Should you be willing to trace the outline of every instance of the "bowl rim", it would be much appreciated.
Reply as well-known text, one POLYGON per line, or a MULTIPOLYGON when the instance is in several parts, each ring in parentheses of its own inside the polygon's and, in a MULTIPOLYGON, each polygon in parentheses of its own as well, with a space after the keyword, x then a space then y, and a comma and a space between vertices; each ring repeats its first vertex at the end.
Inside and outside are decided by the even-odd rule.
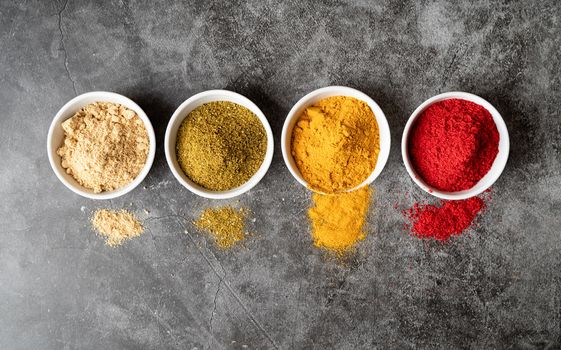
POLYGON ((102 91, 90 91, 74 97, 61 107, 51 122, 48 132, 47 139, 47 153, 50 165, 58 179, 69 189, 73 192, 83 197, 96 200, 102 200, 113 199, 125 195, 134 189, 142 182, 149 172, 153 164, 156 151, 156 139, 153 127, 147 115, 139 105, 129 98, 123 95, 114 92, 102 91), (70 118, 81 108, 92 102, 81 102, 93 99, 100 102, 110 102, 120 104, 135 111, 142 121, 147 132, 150 144, 149 150, 145 164, 135 179, 126 185, 115 190, 96 193, 82 186, 75 181, 68 181, 66 172, 60 163, 60 157, 56 153, 60 145, 57 146, 53 145, 53 135, 56 128, 64 121, 70 118), (73 106, 76 104, 81 106, 77 109, 73 106))
POLYGON ((406 124, 402 135, 401 146, 402 159, 408 174, 415 183, 418 186, 426 192, 438 198, 448 200, 461 200, 470 198, 478 195, 489 189, 498 179, 504 170, 509 157, 510 144, 509 133, 503 118, 496 108, 486 100, 479 96, 471 93, 459 91, 452 91, 439 94, 431 97, 419 105, 410 116, 406 124), (491 167, 485 176, 476 184, 471 188, 467 190, 452 192, 441 191, 430 186, 424 182, 414 169, 409 158, 407 146, 409 135, 412 127, 418 116, 431 104, 448 99, 463 99, 480 105, 489 111, 497 128, 499 135, 499 151, 491 167))
POLYGON ((380 149, 375 167, 369 176, 362 183, 355 187, 338 193, 351 192, 370 184, 380 175, 388 160, 391 148, 391 132, 385 114, 379 105, 369 96, 363 92, 354 88, 343 86, 334 85, 316 89, 308 93, 302 97, 296 102, 287 115, 283 126, 281 138, 281 148, 284 162, 292 176, 303 186, 316 193, 327 194, 310 187, 307 182, 302 176, 295 163, 291 153, 291 146, 292 132, 295 122, 300 116, 301 111, 313 104, 318 96, 326 94, 322 99, 335 96, 344 96, 356 98, 366 103, 372 110, 377 123, 380 137, 380 149))
POLYGON ((274 150, 274 139, 271 127, 266 117, 259 107, 252 101, 248 98, 236 92, 222 89, 212 89, 203 91, 191 96, 179 105, 172 115, 167 125, 164 142, 164 148, 167 163, 173 175, 180 184, 191 192, 202 197, 212 199, 227 199, 236 197, 249 191, 260 182, 267 172, 272 162, 274 150), (180 125, 190 112, 195 108, 203 104, 217 101, 226 101, 236 103, 248 109, 258 117, 265 130, 267 139, 267 148, 264 159, 256 173, 247 181, 243 184, 235 188, 224 191, 215 191, 209 190, 193 182, 183 171, 180 167, 177 161, 175 147, 177 133, 180 125), (189 110, 190 107, 200 102, 202 100, 209 100, 196 106, 189 110), (178 125, 173 135, 171 130, 178 125))

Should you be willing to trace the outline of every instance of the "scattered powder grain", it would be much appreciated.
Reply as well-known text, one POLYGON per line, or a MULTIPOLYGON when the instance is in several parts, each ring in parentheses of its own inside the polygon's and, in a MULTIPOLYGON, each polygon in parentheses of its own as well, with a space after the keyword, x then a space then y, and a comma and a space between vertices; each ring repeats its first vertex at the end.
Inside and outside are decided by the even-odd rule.
POLYGON ((196 227, 209 233, 214 237, 216 245, 221 249, 227 249, 232 247, 238 242, 242 241, 248 233, 245 231, 245 222, 249 213, 248 209, 242 208, 237 210, 231 207, 224 207, 220 208, 209 208, 204 210, 198 219, 194 223, 196 227))
POLYGON ((62 123, 62 127, 65 133, 64 144, 57 150, 57 154, 62 157, 62 167, 81 185, 98 193, 104 191, 111 191, 129 184, 140 172, 146 163, 149 147, 148 135, 143 122, 135 112, 121 105, 107 102, 95 102, 84 107, 69 119, 62 123))
POLYGON ((121 245, 126 240, 140 235, 144 230, 143 226, 133 214, 125 210, 116 211, 104 209, 99 209, 94 214, 91 221, 93 226, 105 239, 105 243, 109 246, 113 247, 121 245))
POLYGON ((258 117, 248 109, 236 103, 225 101, 218 101, 204 104, 196 108, 188 114, 178 130, 176 146, 177 160, 182 170, 191 180, 207 189, 215 191, 224 191, 238 187, 248 181, 258 170, 264 159, 267 147, 266 131, 258 117))
POLYGON ((406 228, 410 229, 411 233, 420 238, 430 238, 441 241, 447 241, 453 236, 461 235, 467 229, 473 226, 477 217, 486 207, 485 201, 479 197, 473 197, 463 200, 441 200, 440 205, 424 204, 415 203, 413 207, 403 211, 403 215, 410 221, 410 224, 406 224, 406 228))
POLYGON ((339 253, 344 253, 354 246, 358 241, 362 240, 366 237, 366 233, 363 228, 371 199, 372 192, 367 186, 354 191, 328 195, 314 193, 312 197, 314 206, 309 209, 308 213, 312 228, 312 236, 314 243, 317 247, 324 248, 339 253))

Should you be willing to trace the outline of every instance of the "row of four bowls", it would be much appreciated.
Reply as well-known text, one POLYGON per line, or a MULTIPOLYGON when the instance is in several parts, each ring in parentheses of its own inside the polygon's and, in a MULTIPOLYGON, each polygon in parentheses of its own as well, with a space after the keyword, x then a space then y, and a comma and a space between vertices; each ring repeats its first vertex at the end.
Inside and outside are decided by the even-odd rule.
MULTIPOLYGON (((225 199, 235 197, 248 191, 256 185, 267 172, 273 158, 274 142, 273 134, 265 115, 251 100, 237 93, 225 90, 208 90, 192 96, 180 105, 173 114, 168 124, 165 136, 164 147, 168 164, 176 179, 190 191, 200 196, 213 199, 225 199), (236 103, 247 108, 257 116, 265 129, 267 137, 267 148, 264 160, 257 172, 243 185, 227 191, 211 191, 197 184, 187 177, 178 164, 176 156, 176 138, 179 127, 186 116, 197 107, 213 101, 227 101, 236 103)), ((49 130, 47 150, 50 163, 56 175, 65 186, 77 194, 92 199, 112 199, 130 192, 142 182, 150 170, 155 156, 156 146, 156 137, 148 116, 134 101, 118 93, 96 91, 80 95, 72 99, 59 110, 52 122, 49 130), (149 154, 145 165, 137 177, 127 185, 116 190, 96 193, 82 186, 62 168, 60 156, 55 152, 63 144, 64 134, 61 124, 86 105, 100 101, 117 103, 135 111, 145 125, 150 143, 149 154)), ((413 113, 406 124, 402 139, 402 156, 407 171, 416 184, 428 193, 440 198, 454 200, 464 199, 480 194, 488 188, 498 179, 507 161, 509 150, 509 140, 507 128, 500 114, 489 102, 478 96, 463 92, 449 92, 432 97, 421 104, 413 113), (491 113, 500 135, 499 152, 490 171, 471 189, 459 192, 443 192, 430 187, 416 173, 409 160, 407 149, 407 142, 409 131, 414 123, 416 116, 432 103, 451 98, 465 99, 483 106, 491 113)), ((298 182, 307 188, 310 188, 300 173, 290 152, 292 130, 302 112, 308 107, 325 98, 333 96, 347 96, 356 98, 367 103, 374 113, 380 132, 380 151, 376 165, 372 173, 359 187, 370 184, 380 175, 388 159, 390 152, 391 136, 389 126, 384 113, 377 103, 367 95, 353 88, 338 86, 330 86, 315 90, 300 99, 293 107, 288 114, 282 131, 281 146, 284 160, 291 173, 298 182)))

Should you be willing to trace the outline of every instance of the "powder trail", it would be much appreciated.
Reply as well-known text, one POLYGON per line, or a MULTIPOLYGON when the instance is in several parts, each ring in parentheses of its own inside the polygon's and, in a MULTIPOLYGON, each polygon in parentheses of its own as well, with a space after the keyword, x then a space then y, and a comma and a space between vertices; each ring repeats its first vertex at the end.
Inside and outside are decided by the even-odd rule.
POLYGON ((433 238, 440 241, 445 241, 454 235, 459 235, 465 230, 472 226, 475 219, 480 212, 486 208, 484 200, 478 197, 473 197, 465 200, 453 201, 441 201, 439 206, 435 205, 423 204, 415 203, 413 207, 403 211, 404 216, 411 221, 410 230, 416 236, 422 238, 433 238))

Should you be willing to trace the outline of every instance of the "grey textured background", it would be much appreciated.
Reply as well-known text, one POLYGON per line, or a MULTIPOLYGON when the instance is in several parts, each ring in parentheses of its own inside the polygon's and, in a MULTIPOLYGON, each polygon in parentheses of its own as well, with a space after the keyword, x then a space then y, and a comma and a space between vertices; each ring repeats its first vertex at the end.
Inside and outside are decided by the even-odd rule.
POLYGON ((104 4, 71 0, 67 3, 52 1, 0 1, 0 152, 0 349, 222 349, 250 349, 465 348, 553 349, 560 347, 561 249, 560 101, 561 97, 561 4, 555 0, 535 2, 356 1, 288 2, 271 1, 229 2, 111 1, 104 4), (389 118, 393 145, 388 165, 374 185, 376 193, 368 223, 369 235, 344 265, 311 246, 306 215, 310 194, 293 180, 283 163, 278 142, 284 118, 293 104, 308 91, 332 84, 352 86, 366 92, 378 102, 389 118), (401 162, 399 143, 403 126, 413 109, 431 95, 452 90, 470 91, 491 101, 503 115, 511 134, 511 155, 507 168, 492 190, 493 198, 478 227, 444 245, 407 236, 400 211, 416 200, 432 200, 412 183, 401 162), (162 146, 165 127, 174 109, 190 95, 210 88, 225 88, 244 94, 261 107, 271 124, 277 141, 275 159, 265 179, 249 193, 233 201, 212 201, 196 197, 178 184, 167 167, 162 146), (154 123, 159 143, 155 164, 143 185, 119 200, 96 202, 76 196, 59 183, 49 166, 45 146, 48 127, 56 111, 74 95, 93 90, 119 91, 141 105, 154 123), (222 253, 190 224, 202 208, 227 204, 249 206, 254 212, 253 234, 244 246, 222 253), (146 219, 147 233, 119 248, 109 249, 89 228, 88 216, 98 207, 130 208, 146 219))

